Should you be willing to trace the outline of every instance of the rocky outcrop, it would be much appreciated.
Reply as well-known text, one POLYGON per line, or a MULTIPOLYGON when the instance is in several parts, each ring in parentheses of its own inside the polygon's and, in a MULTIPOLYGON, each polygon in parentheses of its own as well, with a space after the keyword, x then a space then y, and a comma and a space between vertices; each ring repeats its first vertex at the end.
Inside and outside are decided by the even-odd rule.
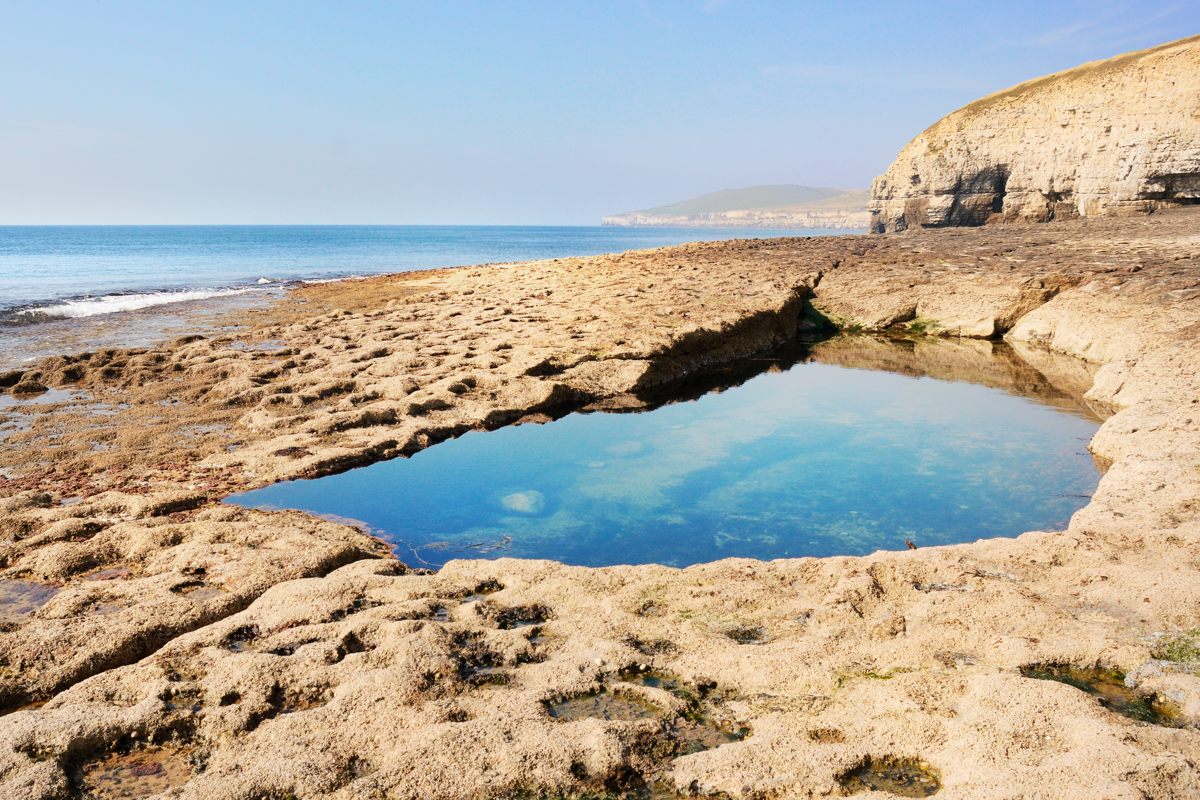
POLYGON ((874 181, 870 205, 872 232, 901 231, 909 228, 975 225, 997 221, 1033 221, 1153 211, 1161 207, 1200 203, 1200 35, 1035 79, 979 100, 943 118, 907 144, 890 168, 874 181))

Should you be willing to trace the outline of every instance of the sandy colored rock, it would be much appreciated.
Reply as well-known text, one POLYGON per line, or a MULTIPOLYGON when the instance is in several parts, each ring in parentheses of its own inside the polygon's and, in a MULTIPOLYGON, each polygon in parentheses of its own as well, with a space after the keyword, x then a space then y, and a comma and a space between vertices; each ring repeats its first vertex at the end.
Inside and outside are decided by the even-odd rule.
POLYGON ((1200 201, 1200 37, 1192 37, 1141 51, 1129 53, 1032 80, 981 99, 942 118, 907 144, 887 171, 874 180, 871 199, 872 229, 881 232, 915 228, 981 224, 993 221, 1042 221, 1082 216, 1123 214, 1200 201))
POLYGON ((378 542, 346 526, 328 523, 297 513, 267 515, 233 507, 211 507, 195 513, 169 512, 178 494, 129 496, 111 492, 68 506, 47 503, 48 496, 29 493, 11 500, 3 521, 10 539, 0 547, 0 560, 8 567, 0 573, 0 599, 34 595, 38 604, 0 615, 0 708, 7 710, 40 700, 96 672, 136 661, 182 633, 201 627, 246 607, 265 590, 281 580, 320 575, 356 559, 376 558, 387 552, 378 542))
POLYGON ((625 789, 653 779, 679 793, 758 797, 838 796, 841 777, 870 759, 920 758, 939 773, 944 798, 1193 798, 1200 789, 1200 679, 1186 647, 1164 645, 1200 627, 1200 252, 1197 211, 1181 210, 1141 217, 826 239, 692 245, 616 256, 449 270, 304 289, 243 330, 154 348, 40 362, 12 381, 73 387, 87 396, 5 411, 28 426, 4 442, 0 515, 7 579, 62 587, 0 636, 10 660, 60 635, 69 648, 5 677, 15 689, 49 702, 0 717, 0 796, 68 797, 123 759, 162 759, 173 797, 508 797, 625 789), (901 351, 860 335, 833 340, 816 351, 819 359, 1045 393, 1048 402, 1111 413, 1090 446, 1107 469, 1093 500, 1063 531, 855 558, 725 561, 678 570, 655 566, 586 569, 539 561, 455 561, 431 575, 371 554, 372 541, 350 528, 292 512, 248 512, 211 505, 224 492, 410 452, 457 433, 592 405, 636 408, 651 389, 710 365, 730 365, 825 318, 855 331, 894 324, 910 343, 901 351), (172 589, 195 563, 247 588, 243 598, 219 608, 211 600, 156 646, 110 661, 86 608, 110 590, 125 606, 119 631, 141 631, 190 606, 172 589), (1099 663, 1124 671, 1132 684, 1180 708, 1178 725, 1148 725, 1117 715, 1074 686, 1022 676, 1029 663, 1099 663), (604 686, 658 710, 644 719, 553 719, 546 703, 604 686), (681 733, 696 710, 722 730, 749 729, 745 739, 687 754, 681 733), (628 682, 638 664, 678 676, 685 696, 628 682), (965 338, 933 343, 934 332, 1008 336, 1011 347, 965 338), (86 582, 87 575, 125 565, 145 575, 86 582), (38 682, 44 663, 70 688, 38 682), (1066 363, 1048 348, 1091 359, 1066 363))

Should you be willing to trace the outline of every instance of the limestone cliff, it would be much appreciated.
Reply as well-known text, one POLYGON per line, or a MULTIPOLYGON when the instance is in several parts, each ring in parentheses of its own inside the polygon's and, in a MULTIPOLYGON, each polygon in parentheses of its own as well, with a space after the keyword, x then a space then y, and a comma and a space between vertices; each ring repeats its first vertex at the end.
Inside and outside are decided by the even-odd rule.
POLYGON ((944 117, 905 146, 889 169, 874 181, 870 203, 872 232, 887 232, 910 228, 974 225, 995 221, 1046 221, 1057 218, 1153 211, 1158 207, 1200 203, 1200 35, 1034 79, 981 99, 944 117))

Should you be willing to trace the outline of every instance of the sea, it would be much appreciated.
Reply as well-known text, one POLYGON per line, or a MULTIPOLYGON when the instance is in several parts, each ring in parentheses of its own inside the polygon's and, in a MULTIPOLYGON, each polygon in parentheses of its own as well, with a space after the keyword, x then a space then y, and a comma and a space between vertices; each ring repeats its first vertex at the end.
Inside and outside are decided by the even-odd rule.
POLYGON ((0 367, 10 367, 60 350, 71 351, 82 341, 95 346, 138 346, 177 333, 193 323, 195 309, 251 307, 298 283, 443 267, 578 256, 658 247, 692 241, 845 234, 855 231, 570 226, 0 226, 0 367))

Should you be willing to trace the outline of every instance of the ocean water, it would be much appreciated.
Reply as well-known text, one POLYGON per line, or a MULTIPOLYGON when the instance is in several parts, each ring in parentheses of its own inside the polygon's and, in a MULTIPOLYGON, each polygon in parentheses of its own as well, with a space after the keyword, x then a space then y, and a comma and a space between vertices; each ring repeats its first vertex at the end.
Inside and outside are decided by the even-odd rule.
POLYGON ((358 522, 395 545, 397 556, 411 565, 437 567, 452 558, 528 557, 592 566, 651 563, 681 566, 734 556, 764 559, 807 556, 862 555, 880 549, 905 549, 907 540, 924 547, 1063 527, 1091 496, 1099 476, 1085 445, 1100 423, 1088 415, 986 386, 810 362, 758 375, 735 387, 641 413, 576 413, 550 423, 469 433, 411 456, 313 480, 285 482, 229 498, 238 505, 262 508, 295 508, 358 522))
POLYGON ((689 241, 794 235, 830 235, 845 231, 766 231, 739 229, 692 229, 593 227, 368 226, 47 226, 43 227, 0 227, 0 324, 24 324, 137 310, 170 303, 253 294, 296 280, 315 280, 449 266, 587 255, 676 244, 689 241))

